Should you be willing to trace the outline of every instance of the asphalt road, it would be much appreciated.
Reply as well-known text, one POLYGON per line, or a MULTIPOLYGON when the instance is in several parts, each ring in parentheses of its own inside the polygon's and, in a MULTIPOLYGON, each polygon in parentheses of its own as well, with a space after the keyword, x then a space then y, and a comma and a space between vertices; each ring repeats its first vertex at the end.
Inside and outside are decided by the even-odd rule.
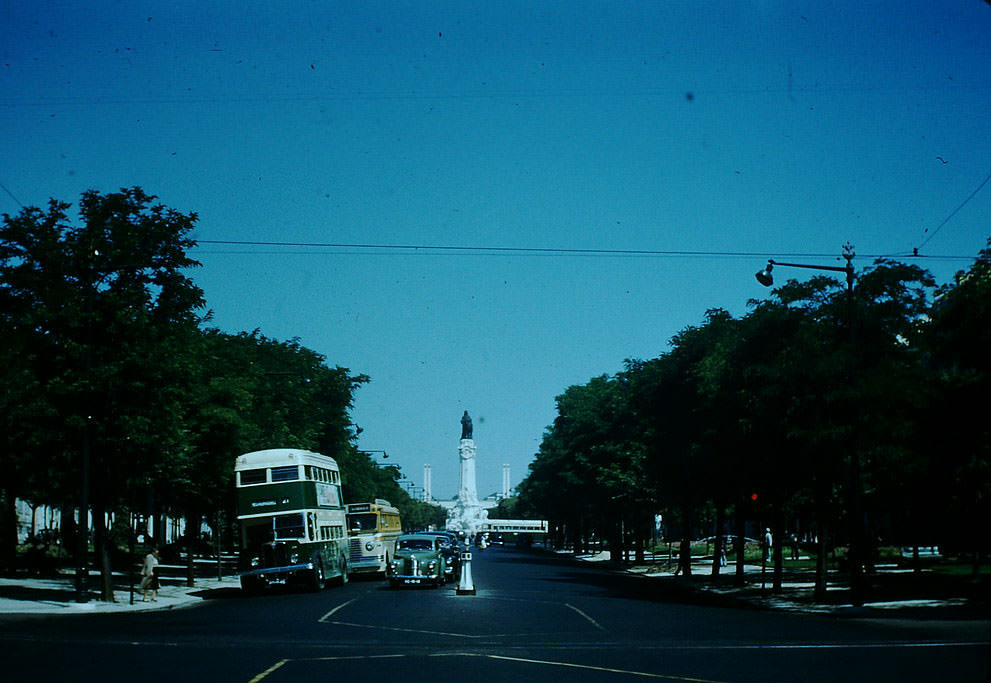
POLYGON ((683 681, 989 681, 989 621, 883 620, 776 612, 718 606, 674 588, 677 583, 609 572, 545 553, 494 548, 473 554, 474 596, 456 596, 455 587, 391 589, 382 581, 359 580, 317 594, 279 590, 246 599, 235 589, 214 590, 200 606, 170 611, 119 614, 0 616, 0 679, 7 681, 225 681, 283 683, 290 681, 470 681, 628 681, 649 679, 683 681))

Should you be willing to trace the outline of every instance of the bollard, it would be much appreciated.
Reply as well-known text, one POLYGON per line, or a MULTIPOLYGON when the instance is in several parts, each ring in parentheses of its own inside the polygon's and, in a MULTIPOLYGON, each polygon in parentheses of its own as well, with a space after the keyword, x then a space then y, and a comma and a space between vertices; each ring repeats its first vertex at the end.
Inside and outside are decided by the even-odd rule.
POLYGON ((475 595, 476 592, 474 586, 471 573, 471 552, 463 552, 461 555, 461 572, 460 581, 456 593, 458 595, 475 595))

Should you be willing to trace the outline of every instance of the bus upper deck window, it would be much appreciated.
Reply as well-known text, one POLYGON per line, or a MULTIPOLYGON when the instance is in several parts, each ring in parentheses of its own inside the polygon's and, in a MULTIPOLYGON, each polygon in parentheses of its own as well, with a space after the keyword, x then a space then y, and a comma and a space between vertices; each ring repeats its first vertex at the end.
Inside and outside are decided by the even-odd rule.
POLYGON ((298 466, 294 465, 293 466, 273 467, 271 471, 272 482, 290 481, 299 479, 299 471, 298 466))
POLYGON ((244 470, 239 473, 240 477, 240 484, 243 485, 266 483, 266 469, 253 469, 251 470, 244 470))

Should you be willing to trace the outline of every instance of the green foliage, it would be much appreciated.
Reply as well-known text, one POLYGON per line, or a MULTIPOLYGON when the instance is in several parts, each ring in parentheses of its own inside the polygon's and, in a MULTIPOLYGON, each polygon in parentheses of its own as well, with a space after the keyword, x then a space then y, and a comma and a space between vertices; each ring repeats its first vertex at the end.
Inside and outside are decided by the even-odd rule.
POLYGON ((808 531, 810 524, 833 543, 846 542, 853 504, 860 499, 873 531, 894 535, 902 542, 963 543, 951 529, 970 531, 969 542, 988 547, 985 529, 974 538, 972 521, 990 516, 991 433, 982 412, 991 373, 991 242, 967 272, 959 274, 955 285, 941 288, 935 307, 929 301, 936 282, 923 268, 882 259, 860 272, 853 288, 826 275, 785 282, 738 320, 721 310, 709 311, 702 325, 688 327, 672 339, 669 351, 652 360, 627 360, 624 372, 568 388, 557 400, 558 414, 519 489, 518 510, 548 518, 568 538, 599 536, 620 517, 625 529, 641 529, 630 510, 664 513, 669 532, 678 525, 686 536, 711 534, 712 511, 733 510, 739 518, 808 531), (748 498, 759 491, 759 504, 748 498))
MULTIPOLYGON (((151 510, 147 505, 192 519, 221 507, 233 514, 233 463, 239 453, 271 447, 298 447, 323 452, 345 463, 355 459, 357 470, 350 476, 363 497, 388 497, 399 488, 389 473, 366 477, 352 445, 358 430, 349 419, 355 390, 369 378, 326 364, 326 359, 295 340, 279 342, 257 332, 228 334, 204 327, 202 293, 187 275, 198 264, 186 254, 195 243, 189 236, 198 217, 165 207, 137 187, 111 193, 84 192, 79 203, 79 225, 69 219, 70 204, 52 200, 46 210, 28 206, 16 216, 4 215, 0 231, 0 315, 7 335, 0 351, 0 378, 9 389, 0 395, 0 466, 4 471, 0 499, 26 498, 38 503, 75 505, 79 502, 83 443, 91 452, 89 500, 95 510, 151 510)), ((0 534, 5 551, 15 540, 4 522, 0 534)))
POLYGON ((85 192, 78 207, 82 225, 73 225, 68 218, 69 205, 52 199, 46 212, 30 206, 14 217, 5 214, 0 233, 0 303, 14 350, 25 350, 4 367, 5 381, 18 378, 31 395, 14 396, 16 422, 6 434, 5 456, 12 459, 18 493, 42 502, 56 503, 72 499, 79 482, 80 444, 87 439, 91 443, 92 470, 102 475, 91 479, 93 504, 113 507, 123 491, 131 490, 146 470, 169 461, 182 434, 179 422, 180 377, 172 350, 178 340, 198 323, 197 310, 203 305, 202 294, 184 272, 198 264, 186 256, 196 216, 165 208, 139 188, 126 188, 116 193, 85 192))

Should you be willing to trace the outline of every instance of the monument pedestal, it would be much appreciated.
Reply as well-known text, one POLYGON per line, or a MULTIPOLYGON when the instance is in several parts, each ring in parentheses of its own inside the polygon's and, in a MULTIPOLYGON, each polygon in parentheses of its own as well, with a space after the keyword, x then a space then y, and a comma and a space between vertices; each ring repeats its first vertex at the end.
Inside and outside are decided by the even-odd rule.
POLYGON ((459 445, 460 475, 459 491, 454 506, 448 513, 447 526, 448 530, 464 533, 469 540, 483 529, 489 513, 480 506, 477 494, 475 469, 476 449, 474 440, 470 438, 462 438, 459 445))

